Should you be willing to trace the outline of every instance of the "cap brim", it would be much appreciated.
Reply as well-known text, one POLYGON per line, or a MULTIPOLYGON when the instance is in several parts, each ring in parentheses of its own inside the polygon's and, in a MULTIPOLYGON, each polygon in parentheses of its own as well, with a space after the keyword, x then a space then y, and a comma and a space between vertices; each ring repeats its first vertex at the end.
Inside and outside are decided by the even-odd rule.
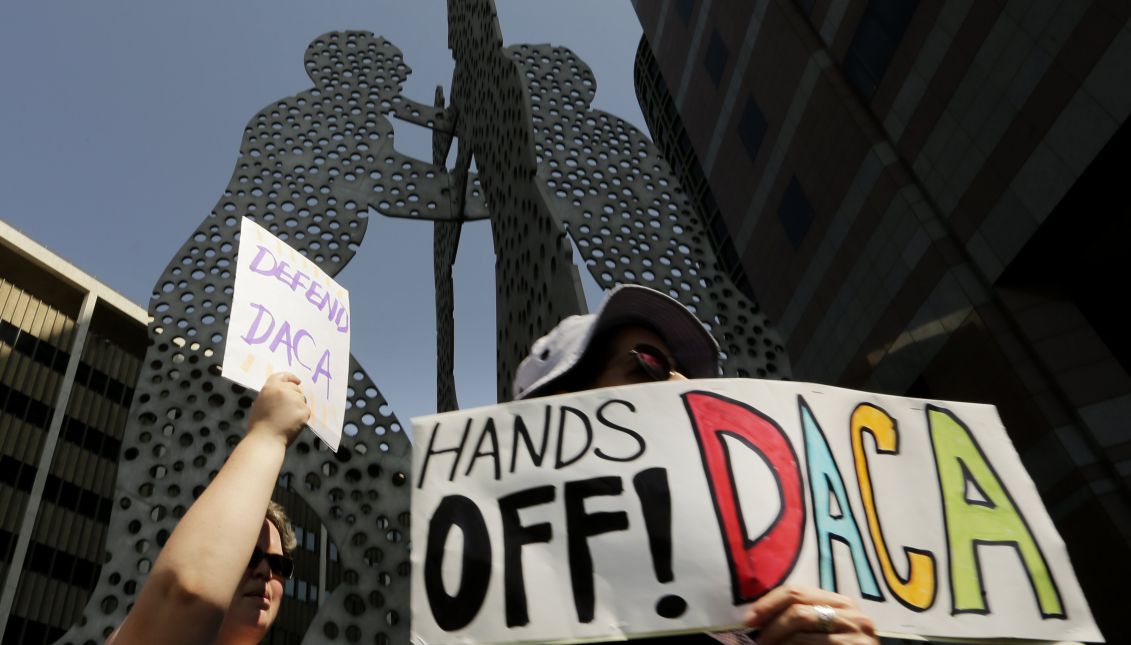
POLYGON ((628 324, 640 324, 652 329, 662 338, 675 359, 682 374, 689 378, 711 378, 719 376, 719 347, 716 341, 697 318, 680 302, 658 291, 637 285, 618 285, 610 291, 597 315, 590 337, 602 331, 628 324))

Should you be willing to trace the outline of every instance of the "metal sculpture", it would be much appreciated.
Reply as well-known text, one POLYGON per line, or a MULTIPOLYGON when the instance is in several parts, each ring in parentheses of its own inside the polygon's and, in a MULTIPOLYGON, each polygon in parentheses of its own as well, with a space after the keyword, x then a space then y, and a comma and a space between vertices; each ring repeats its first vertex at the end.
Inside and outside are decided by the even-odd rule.
MULTIPOLYGON (((251 395, 219 376, 231 294, 240 215, 252 217, 334 275, 352 258, 367 228, 369 207, 384 215, 434 221, 439 410, 455 408, 452 271, 462 222, 490 216, 497 260, 498 391, 505 400, 514 368, 532 342, 562 318, 585 309, 567 230, 599 285, 607 288, 618 282, 646 283, 672 295, 694 310, 721 343, 726 374, 774 377, 789 375, 781 343, 754 304, 743 297, 718 268, 707 237, 667 165, 640 131, 615 116, 589 108, 597 85, 589 68, 566 48, 521 45, 504 49, 492 0, 449 0, 449 42, 456 64, 448 108, 438 88, 433 107, 400 96, 410 70, 393 44, 366 32, 334 32, 315 39, 306 52, 306 69, 316 87, 268 106, 248 123, 235 172, 223 197, 165 269, 151 300, 150 346, 127 427, 103 571, 82 620, 60 643, 98 643, 122 620, 164 540, 238 440, 251 395), (432 164, 395 152, 389 115, 434 129, 432 164), (458 147, 452 171, 442 166, 452 144, 458 147)), ((350 406, 341 450, 333 454, 305 433, 290 451, 284 466, 339 547, 343 581, 319 610, 306 641, 408 643, 408 555, 410 447, 401 426, 364 370, 351 358, 350 406)))
POLYGON ((539 188, 552 214, 570 233, 596 282, 606 290, 620 283, 646 284, 683 302, 711 330, 724 354, 723 369, 727 376, 778 378, 789 375, 788 360, 779 337, 755 303, 744 296, 721 269, 707 231, 656 146, 634 126, 615 116, 589 107, 596 92, 596 81, 589 67, 568 49, 546 45, 519 45, 506 50, 523 71, 531 103, 539 188))

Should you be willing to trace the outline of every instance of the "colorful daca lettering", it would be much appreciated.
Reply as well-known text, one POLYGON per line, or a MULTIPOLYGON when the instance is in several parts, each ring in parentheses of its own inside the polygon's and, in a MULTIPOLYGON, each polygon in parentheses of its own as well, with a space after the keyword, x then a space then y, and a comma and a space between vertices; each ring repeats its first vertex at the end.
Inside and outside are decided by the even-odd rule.
POLYGON ((899 437, 896 421, 883 410, 870 404, 861 404, 853 411, 850 423, 853 456, 861 499, 864 507, 869 532, 879 558, 879 564, 887 587, 900 603, 915 611, 923 611, 933 605, 937 591, 935 579, 935 557, 930 551, 909 547, 903 547, 907 563, 907 576, 900 576, 896 570, 884 537, 876 505, 869 464, 864 446, 865 433, 873 437, 878 455, 899 455, 899 437))
POLYGON ((948 410, 928 405, 927 413, 942 494, 949 553, 953 613, 989 613, 978 548, 995 544, 1013 546, 1021 560, 1043 618, 1067 618, 1056 583, 1049 570, 1047 562, 1027 522, 1007 489, 966 425, 948 410), (974 502, 967 493, 967 486, 974 486, 979 494, 974 502))
MULTIPOLYGON (((1042 551, 1006 487, 968 429, 952 412, 928 405, 927 420, 938 471, 938 481, 944 505, 953 613, 987 613, 982 568, 978 560, 978 547, 999 543, 1016 547, 1043 618, 1066 618, 1064 607, 1042 551), (977 486, 984 501, 970 501, 966 485, 977 486)), ((736 604, 751 601, 786 578, 783 562, 795 563, 799 552, 803 513, 783 513, 753 545, 739 545, 741 515, 735 504, 733 487, 720 489, 719 482, 734 482, 729 463, 717 457, 722 445, 716 438, 725 432, 743 436, 747 445, 769 463, 780 479, 785 508, 802 508, 796 496, 798 464, 791 448, 781 446, 784 436, 773 421, 747 405, 706 391, 684 394, 700 442, 719 520, 728 544, 736 604), (763 539, 776 546, 775 550, 759 554, 755 547, 763 539)), ((823 432, 803 396, 797 400, 804 437, 817 542, 821 588, 843 591, 834 574, 831 543, 834 539, 848 546, 861 595, 872 600, 883 600, 847 496, 847 489, 823 432), (837 512, 830 509, 830 500, 836 500, 837 512)), ((865 432, 878 436, 877 453, 898 455, 898 437, 895 421, 877 406, 860 405, 850 420, 855 468, 870 534, 888 590, 907 607, 918 611, 932 606, 937 590, 933 552, 905 546, 908 574, 901 578, 895 570, 879 521, 862 436, 865 432)))
POLYGON ((795 565, 800 552, 805 520, 803 488, 797 456, 783 430, 775 421, 746 404, 707 392, 691 392, 682 397, 698 441, 722 533, 725 537, 735 605, 752 601, 783 582, 795 565), (732 436, 751 450, 768 465, 777 483, 780 496, 779 513, 765 532, 751 541, 743 521, 733 469, 724 442, 724 436, 732 436))

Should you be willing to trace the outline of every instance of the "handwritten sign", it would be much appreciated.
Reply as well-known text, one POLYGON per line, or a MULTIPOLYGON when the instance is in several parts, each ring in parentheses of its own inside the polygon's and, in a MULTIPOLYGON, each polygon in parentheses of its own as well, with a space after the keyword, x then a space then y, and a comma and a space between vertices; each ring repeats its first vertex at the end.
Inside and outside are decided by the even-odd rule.
POLYGON ((315 264, 248 218, 244 218, 241 227, 233 300, 222 368, 222 375, 248 387, 259 389, 272 372, 287 371, 298 375, 311 412, 309 427, 335 452, 339 446, 345 410, 349 359, 350 320, 348 293, 315 264))
POLYGON ((818 586, 855 597, 883 632, 941 637, 1101 640, 1060 539, 992 406, 901 398, 802 383, 719 378, 604 389, 414 419, 413 524, 413 633, 424 644, 568 641, 735 628, 747 604, 783 582, 818 586))

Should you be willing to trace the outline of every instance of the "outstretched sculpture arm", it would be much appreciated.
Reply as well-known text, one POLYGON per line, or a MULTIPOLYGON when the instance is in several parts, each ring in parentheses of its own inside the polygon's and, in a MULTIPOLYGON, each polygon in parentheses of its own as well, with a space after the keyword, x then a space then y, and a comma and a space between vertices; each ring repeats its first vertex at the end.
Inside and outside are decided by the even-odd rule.
POLYGON ((247 433, 211 483, 183 517, 161 551, 135 605, 119 629, 107 640, 108 645, 143 643, 193 644, 215 642, 264 523, 264 515, 288 447, 310 416, 296 376, 276 374, 270 377, 250 410, 247 433))
POLYGON ((390 100, 393 115, 399 118, 433 130, 448 134, 454 134, 454 125, 452 115, 442 107, 431 106, 415 101, 403 96, 396 96, 390 100))
POLYGON ((354 184, 336 187, 338 193, 371 206, 381 214, 390 217, 439 221, 468 221, 474 219, 483 219, 488 216, 482 195, 474 181, 474 176, 468 176, 467 185, 463 185, 442 166, 428 163, 396 151, 390 144, 380 150, 380 162, 369 171, 369 175, 354 184), (459 197, 459 191, 463 191, 463 198, 459 197))

